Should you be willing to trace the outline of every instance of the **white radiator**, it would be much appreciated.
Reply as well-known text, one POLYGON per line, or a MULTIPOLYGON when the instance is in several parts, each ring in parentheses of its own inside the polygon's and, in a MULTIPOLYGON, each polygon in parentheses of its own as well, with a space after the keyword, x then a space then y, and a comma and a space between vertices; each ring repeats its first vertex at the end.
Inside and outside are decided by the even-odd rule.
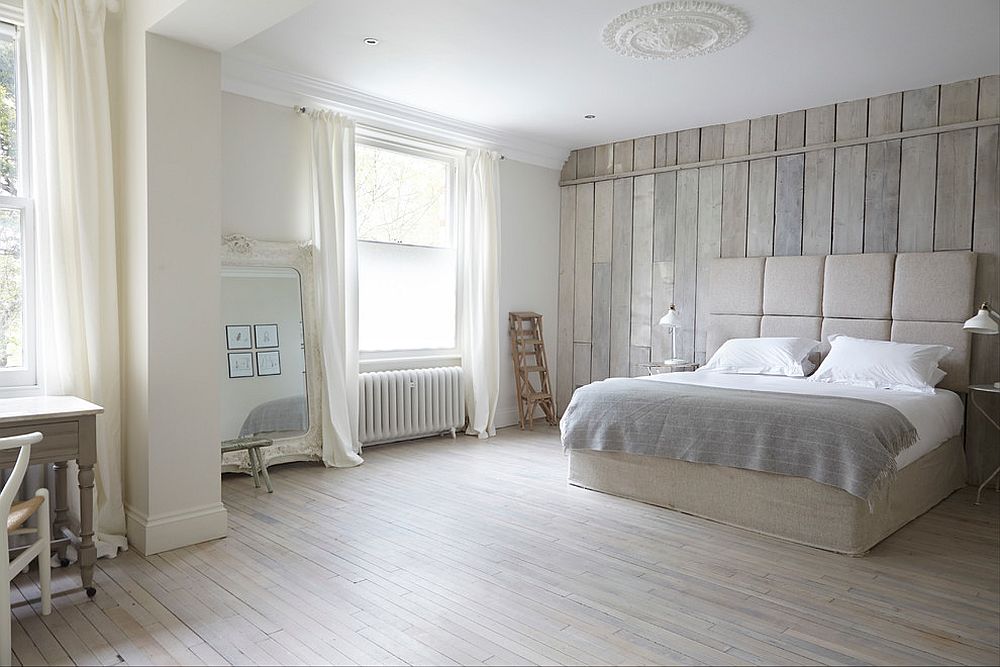
POLYGON ((360 373, 359 438, 362 444, 376 444, 450 432, 454 436, 455 430, 465 425, 465 405, 462 368, 458 367, 441 367, 436 368, 360 373))

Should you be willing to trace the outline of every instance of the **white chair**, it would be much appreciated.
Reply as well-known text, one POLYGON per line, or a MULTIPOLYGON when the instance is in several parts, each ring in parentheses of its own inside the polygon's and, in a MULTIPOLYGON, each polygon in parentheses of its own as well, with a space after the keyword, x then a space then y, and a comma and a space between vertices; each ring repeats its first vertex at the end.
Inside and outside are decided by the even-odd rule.
POLYGON ((34 433, 0 439, 0 451, 15 449, 20 450, 12 471, 0 494, 0 516, 6 517, 6 530, 2 532, 2 551, 5 555, 0 561, 3 568, 3 580, 9 583, 5 586, 0 586, 0 613, 3 617, 0 621, 0 665, 6 666, 11 664, 11 630, 10 581, 37 557, 39 564, 39 577, 43 615, 51 614, 50 557, 50 530, 49 498, 47 489, 39 489, 31 499, 13 504, 29 464, 31 446, 42 440, 42 433, 34 433), (37 533, 38 539, 13 560, 9 560, 9 536, 37 533), (38 528, 22 528, 26 521, 38 513, 38 528))

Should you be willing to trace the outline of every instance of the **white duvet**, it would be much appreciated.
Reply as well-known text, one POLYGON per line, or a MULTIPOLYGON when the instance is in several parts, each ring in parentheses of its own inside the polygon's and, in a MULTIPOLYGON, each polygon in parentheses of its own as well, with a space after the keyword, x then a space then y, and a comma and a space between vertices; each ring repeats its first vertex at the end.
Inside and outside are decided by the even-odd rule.
POLYGON ((709 386, 713 387, 853 398, 872 401, 893 407, 911 422, 917 431, 918 437, 916 442, 896 457, 897 468, 901 469, 960 433, 963 425, 964 406, 958 395, 948 390, 936 389, 934 394, 921 394, 815 382, 793 377, 731 374, 708 371, 666 373, 640 378, 644 380, 709 386))

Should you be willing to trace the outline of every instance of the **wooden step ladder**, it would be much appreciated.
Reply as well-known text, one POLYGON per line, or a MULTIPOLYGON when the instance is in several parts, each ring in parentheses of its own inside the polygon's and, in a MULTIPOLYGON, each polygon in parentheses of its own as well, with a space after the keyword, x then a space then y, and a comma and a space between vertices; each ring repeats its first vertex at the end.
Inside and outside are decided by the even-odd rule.
POLYGON ((534 312, 509 312, 509 331, 513 368, 517 397, 520 428, 533 429, 533 419, 536 408, 541 408, 548 423, 554 426, 558 423, 549 380, 542 328, 542 316, 534 312))

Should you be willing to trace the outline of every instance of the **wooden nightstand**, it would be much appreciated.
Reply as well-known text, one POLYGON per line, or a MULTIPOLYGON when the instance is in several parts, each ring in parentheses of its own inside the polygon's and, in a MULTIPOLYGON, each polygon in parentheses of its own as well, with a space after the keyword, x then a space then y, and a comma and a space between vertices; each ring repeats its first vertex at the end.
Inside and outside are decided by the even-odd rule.
MULTIPOLYGON (((977 402, 976 397, 979 393, 990 394, 1000 394, 1000 388, 993 384, 978 384, 968 386, 970 400, 973 406, 1000 432, 1000 424, 977 402)), ((997 487, 1000 492, 1000 467, 998 467, 978 487, 975 505, 980 505, 982 490, 995 478, 997 478, 997 487)))
POLYGON ((699 365, 693 362, 682 361, 680 362, 658 362, 642 363, 638 365, 645 369, 648 375, 654 375, 664 373, 686 371, 693 371, 697 369, 699 365))

